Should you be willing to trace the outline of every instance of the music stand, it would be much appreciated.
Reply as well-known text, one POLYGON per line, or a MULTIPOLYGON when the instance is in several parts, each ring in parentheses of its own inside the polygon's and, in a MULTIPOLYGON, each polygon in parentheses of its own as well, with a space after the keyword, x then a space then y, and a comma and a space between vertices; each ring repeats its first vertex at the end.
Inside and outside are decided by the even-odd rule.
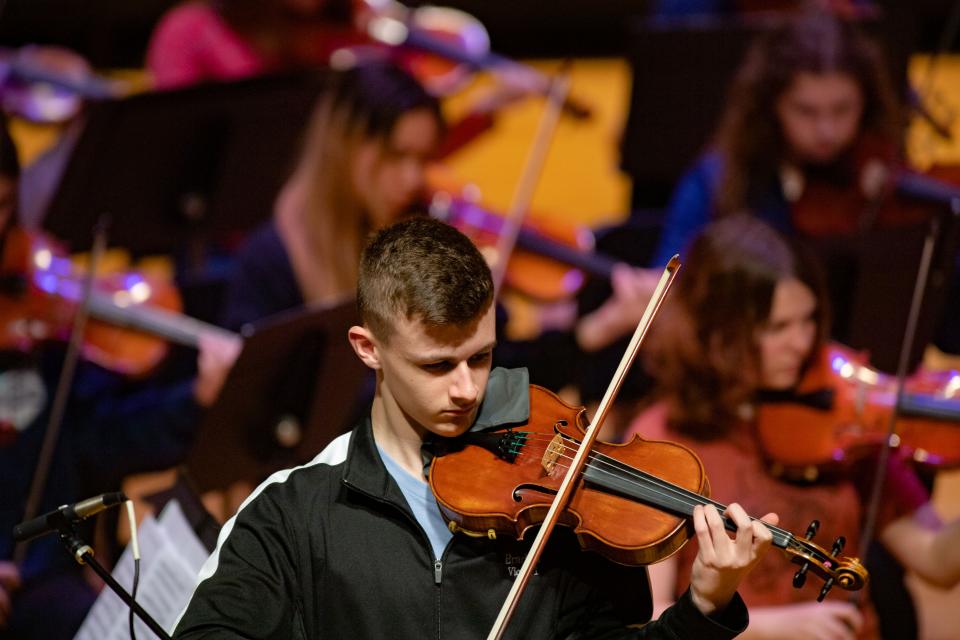
POLYGON ((850 309, 848 333, 843 337, 851 346, 869 351, 872 365, 891 373, 897 371, 903 340, 909 326, 911 292, 915 289, 926 241, 933 244, 925 281, 921 283, 923 292, 906 367, 907 371, 913 371, 922 360, 925 348, 933 339, 948 300, 949 286, 954 276, 960 230, 957 218, 960 213, 960 190, 956 190, 951 202, 948 197, 936 207, 931 207, 932 220, 914 226, 871 231, 858 240, 856 250, 856 283, 850 309))
POLYGON ((199 492, 226 488, 239 480, 257 485, 272 472, 309 461, 337 436, 346 431, 359 416, 371 394, 370 371, 357 358, 346 338, 348 327, 360 323, 355 301, 351 300, 333 307, 280 314, 258 325, 246 339, 243 349, 227 378, 219 398, 203 419, 198 436, 186 463, 186 475, 199 492))
POLYGON ((326 72, 310 72, 196 86, 179 90, 145 93, 122 99, 91 103, 86 113, 86 122, 45 215, 43 226, 78 252, 90 246, 91 229, 102 213, 110 215, 110 244, 127 248, 133 254, 183 254, 187 245, 194 250, 205 248, 209 242, 228 240, 253 227, 271 215, 275 196, 294 164, 301 136, 312 108, 325 83, 326 72))

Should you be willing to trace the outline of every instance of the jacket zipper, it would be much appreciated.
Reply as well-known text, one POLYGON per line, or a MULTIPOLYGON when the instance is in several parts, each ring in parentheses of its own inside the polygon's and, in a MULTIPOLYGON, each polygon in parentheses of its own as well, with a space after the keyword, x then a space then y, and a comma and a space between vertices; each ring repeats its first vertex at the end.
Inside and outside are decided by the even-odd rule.
POLYGON ((434 573, 436 589, 435 612, 435 627, 437 634, 437 640, 442 639, 441 626, 441 602, 442 590, 441 592, 442 563, 442 559, 437 559, 434 564, 434 573))
MULTIPOLYGON (((376 501, 386 505, 398 511, 420 532, 421 540, 426 542, 427 553, 432 557, 432 546, 426 532, 417 520, 405 510, 392 502, 380 496, 374 495, 359 488, 346 480, 342 480, 343 484, 353 490, 363 494, 376 501)), ((446 548, 440 558, 435 559, 433 564, 434 572, 434 581, 436 586, 435 623, 438 640, 441 638, 440 624, 441 612, 441 595, 443 560, 442 557, 446 552, 446 548)))

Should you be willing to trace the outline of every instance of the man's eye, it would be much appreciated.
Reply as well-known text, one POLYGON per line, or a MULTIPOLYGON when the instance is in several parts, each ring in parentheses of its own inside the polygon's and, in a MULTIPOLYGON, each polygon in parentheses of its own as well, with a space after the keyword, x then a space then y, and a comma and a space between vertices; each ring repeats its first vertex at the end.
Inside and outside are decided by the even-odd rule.
POLYGON ((429 363, 422 365, 423 369, 433 372, 447 371, 450 367, 450 362, 442 361, 444 362, 429 363))
POLYGON ((491 357, 491 352, 487 352, 479 353, 474 355, 470 359, 472 363, 483 363, 491 357))

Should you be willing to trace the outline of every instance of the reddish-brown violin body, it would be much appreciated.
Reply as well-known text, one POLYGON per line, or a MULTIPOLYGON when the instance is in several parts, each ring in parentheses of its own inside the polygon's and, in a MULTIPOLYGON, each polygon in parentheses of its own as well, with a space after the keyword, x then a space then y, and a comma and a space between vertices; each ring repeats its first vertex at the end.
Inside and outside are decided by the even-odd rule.
MULTIPOLYGON (((4 279, 4 290, 0 291, 0 348, 29 352, 39 342, 68 339, 83 287, 83 276, 50 238, 14 227, 6 233, 1 271, 4 279)), ((164 358, 168 350, 167 341, 144 332, 119 327, 116 322, 91 321, 84 332, 82 353, 85 359, 122 374, 135 376, 148 373, 164 358)), ((146 305, 175 311, 180 309, 180 296, 171 283, 132 272, 96 276, 94 283, 96 311, 111 307, 117 310, 129 310, 146 305)))
MULTIPOLYGON (((482 536, 508 535, 518 539, 530 528, 541 523, 573 456, 568 447, 550 449, 557 437, 576 443, 582 438, 585 426, 585 409, 569 406, 548 390, 531 386, 531 420, 515 429, 528 435, 525 445, 512 463, 481 446, 471 446, 455 453, 436 457, 431 467, 430 483, 445 518, 455 523, 458 529, 482 536)), ((582 481, 561 519, 561 523, 574 528, 584 548, 594 550, 615 561, 629 565, 649 564, 668 556, 682 546, 693 532, 688 519, 592 487, 582 481)), ((639 438, 622 445, 599 443, 594 450, 699 493, 709 493, 709 486, 702 463, 694 453, 682 445, 666 442, 645 441, 639 438)))
MULTIPOLYGON (((761 447, 777 472, 788 477, 812 481, 824 474, 840 472, 842 467, 874 453, 887 440, 890 418, 897 401, 893 377, 869 368, 863 355, 836 344, 824 348, 818 353, 795 391, 798 401, 763 402, 758 405, 757 426, 761 447), (814 406, 798 399, 826 393, 827 406, 814 406)), ((960 467, 960 394, 960 376, 955 371, 936 375, 919 373, 907 380, 891 445, 899 447, 919 464, 948 468, 960 467)))

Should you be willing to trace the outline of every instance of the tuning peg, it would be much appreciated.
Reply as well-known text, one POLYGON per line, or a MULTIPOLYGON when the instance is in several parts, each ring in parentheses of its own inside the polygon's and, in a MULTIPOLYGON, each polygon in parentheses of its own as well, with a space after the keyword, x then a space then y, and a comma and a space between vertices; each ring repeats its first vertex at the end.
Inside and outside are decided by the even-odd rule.
MULTIPOLYGON (((794 575, 793 580, 793 586, 796 588, 801 588, 805 583, 807 573, 809 569, 809 562, 805 562, 794 575)), ((820 524, 818 520, 812 520, 808 526, 805 535, 806 540, 812 540, 818 531, 820 524)))
POLYGON ((835 557, 839 555, 842 551, 845 545, 845 536, 839 536, 834 542, 832 546, 831 552, 831 556, 835 557))
POLYGON ((829 592, 834 584, 835 579, 832 577, 827 579, 822 588, 817 598, 817 602, 822 602, 829 592))

